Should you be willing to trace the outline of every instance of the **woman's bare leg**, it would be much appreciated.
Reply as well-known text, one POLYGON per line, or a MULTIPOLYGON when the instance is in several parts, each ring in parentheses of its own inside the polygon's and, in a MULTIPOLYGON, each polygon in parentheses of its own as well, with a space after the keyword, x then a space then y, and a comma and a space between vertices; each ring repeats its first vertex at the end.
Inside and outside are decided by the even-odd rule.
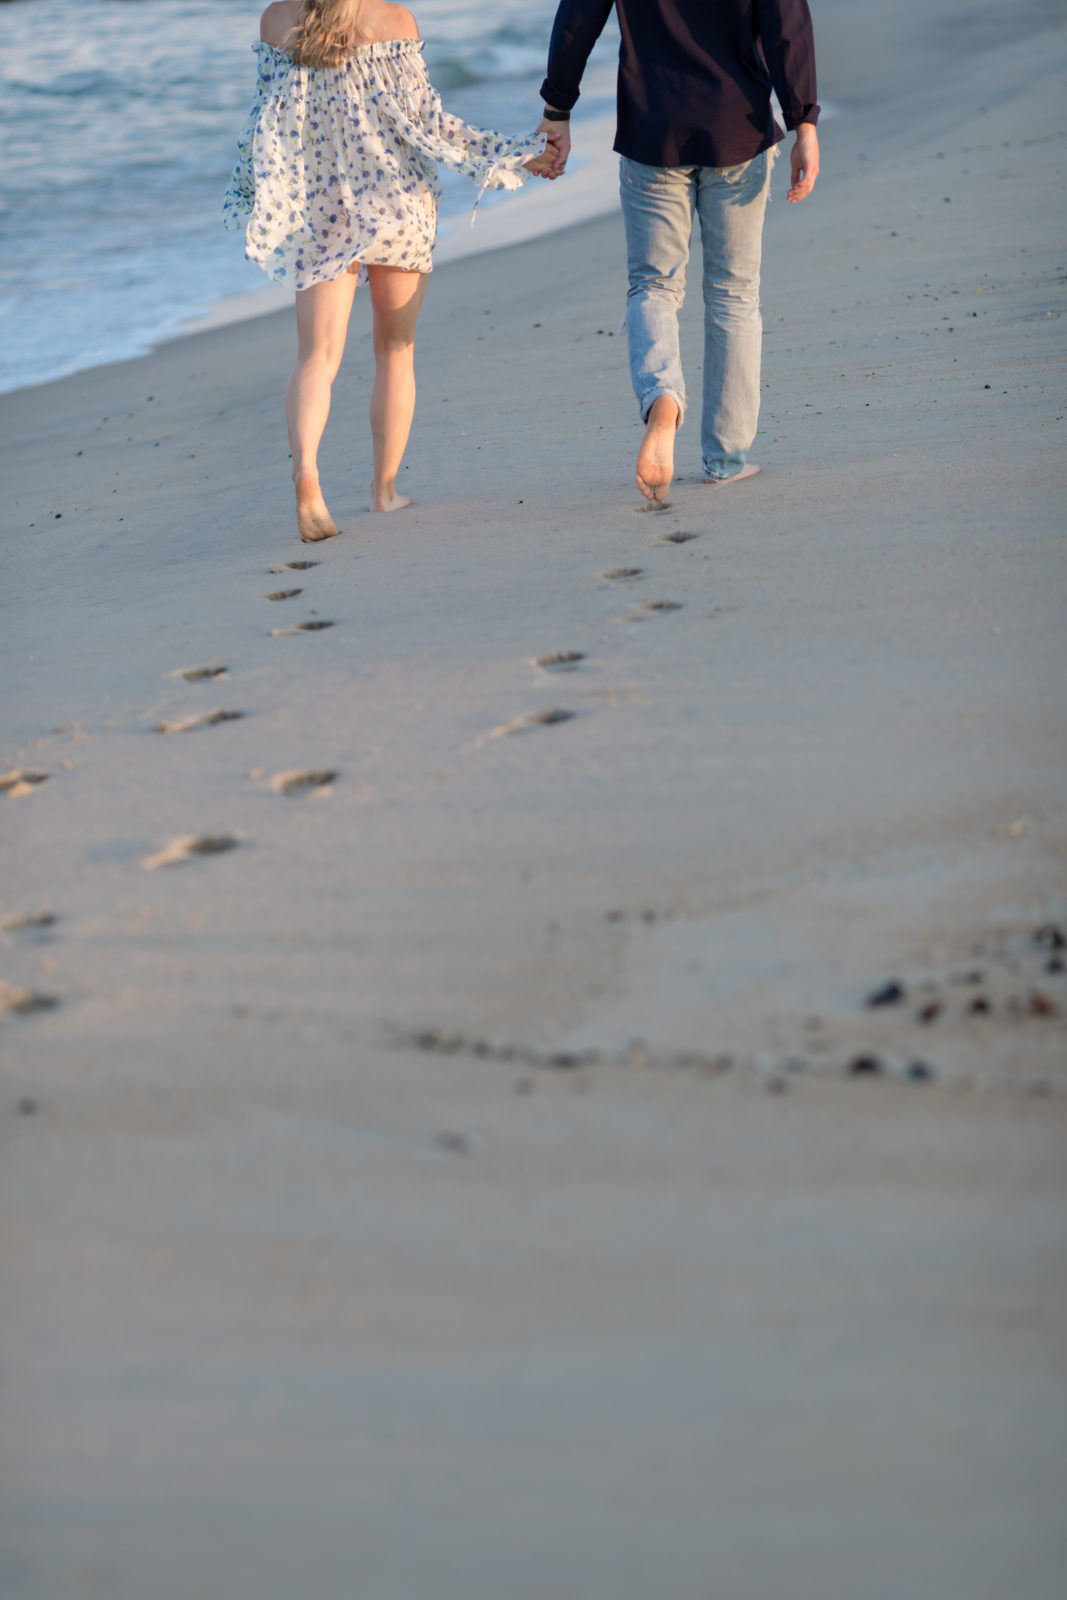
POLYGON ((425 292, 426 275, 384 266, 372 266, 368 268, 374 316, 373 338, 376 370, 370 410, 374 460, 371 510, 379 512, 395 511, 411 504, 410 498, 396 493, 396 479, 409 438, 415 405, 414 346, 416 325, 425 292))
POLYGON ((298 339, 298 359, 286 389, 286 408, 296 493, 298 530, 305 543, 335 536, 338 531, 323 500, 319 482, 317 453, 329 413, 332 385, 342 359, 357 278, 353 271, 331 281, 296 293, 296 315, 298 339))

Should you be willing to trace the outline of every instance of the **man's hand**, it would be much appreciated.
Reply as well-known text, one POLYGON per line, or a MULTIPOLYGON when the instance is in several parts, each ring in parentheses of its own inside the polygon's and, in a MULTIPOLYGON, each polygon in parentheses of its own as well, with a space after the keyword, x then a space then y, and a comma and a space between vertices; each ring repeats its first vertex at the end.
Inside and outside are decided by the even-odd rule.
POLYGON ((549 121, 546 117, 539 125, 535 132, 544 132, 556 138, 556 163, 553 170, 538 174, 552 180, 563 175, 571 150, 570 122, 549 121))
POLYGON ((800 123, 795 130, 796 136, 791 155, 791 186, 787 196, 789 202, 794 203, 805 199, 812 191, 819 173, 819 145, 816 127, 811 123, 800 123))

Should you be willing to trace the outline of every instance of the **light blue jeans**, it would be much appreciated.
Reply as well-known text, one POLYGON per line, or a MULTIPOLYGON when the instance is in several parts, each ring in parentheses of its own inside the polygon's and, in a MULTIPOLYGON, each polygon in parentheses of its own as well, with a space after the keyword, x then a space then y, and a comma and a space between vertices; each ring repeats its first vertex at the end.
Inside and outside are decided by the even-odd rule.
POLYGON ((705 478, 726 479, 741 471, 756 432, 759 411, 762 334, 759 295, 763 227, 775 150, 736 167, 649 167, 621 157, 620 185, 627 242, 629 285, 626 322, 632 382, 643 422, 657 397, 668 393, 678 402, 684 420, 686 401, 677 318, 683 302, 694 215, 699 217, 703 250, 703 292, 705 324, 701 445, 705 478))

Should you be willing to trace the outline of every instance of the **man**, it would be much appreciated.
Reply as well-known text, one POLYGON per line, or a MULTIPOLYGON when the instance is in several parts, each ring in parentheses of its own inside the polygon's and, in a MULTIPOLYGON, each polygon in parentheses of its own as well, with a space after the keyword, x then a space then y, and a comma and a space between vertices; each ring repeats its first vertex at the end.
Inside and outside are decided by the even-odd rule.
POLYGON ((699 217, 703 247, 705 327, 702 451, 706 483, 736 483, 761 471, 747 459, 758 419, 762 328, 759 295, 763 224, 776 145, 783 136, 771 113, 771 90, 776 91, 787 128, 795 132, 788 199, 797 203, 812 192, 819 170, 814 42, 807 0, 561 0, 552 32, 541 129, 562 132, 557 177, 570 154, 569 118, 591 50, 616 4, 621 32, 616 149, 621 158, 620 184, 628 255, 627 332, 632 381, 646 431, 637 463, 636 482, 649 501, 665 501, 674 474, 674 435, 684 420, 686 400, 678 333, 694 213, 699 217))

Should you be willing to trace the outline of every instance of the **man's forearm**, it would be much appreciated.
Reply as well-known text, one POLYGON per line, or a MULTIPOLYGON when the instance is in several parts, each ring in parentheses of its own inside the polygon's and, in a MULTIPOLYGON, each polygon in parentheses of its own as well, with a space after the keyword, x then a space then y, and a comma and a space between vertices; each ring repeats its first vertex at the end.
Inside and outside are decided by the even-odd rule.
POLYGON ((549 54, 547 75, 541 89, 541 97, 552 109, 570 111, 579 97, 581 79, 590 54, 612 11, 614 0, 561 0, 553 26, 549 54))

